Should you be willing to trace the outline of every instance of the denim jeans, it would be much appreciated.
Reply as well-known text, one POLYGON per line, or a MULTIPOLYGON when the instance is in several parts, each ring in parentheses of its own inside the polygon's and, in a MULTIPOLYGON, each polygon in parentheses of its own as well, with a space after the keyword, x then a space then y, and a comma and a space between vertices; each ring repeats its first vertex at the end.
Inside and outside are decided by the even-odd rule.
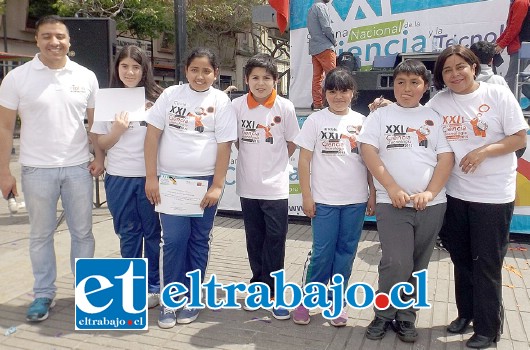
MULTIPOLYGON (((181 283, 187 287, 189 291, 189 279, 185 274, 198 268, 201 272, 203 281, 206 271, 210 249, 211 233, 213 229, 214 220, 217 210, 217 205, 204 209, 203 217, 193 217, 172 215, 160 213, 160 220, 162 228, 162 246, 160 263, 161 265, 161 288, 166 285, 175 282, 181 283)), ((194 179, 207 180, 209 188, 213 180, 213 176, 206 176, 202 177, 189 177, 194 179)), ((186 294, 189 298, 189 292, 186 294)))
POLYGON ((58 200, 60 197, 71 237, 71 245, 70 260, 72 272, 75 272, 75 258, 92 258, 94 254, 95 243, 92 231, 92 214, 93 184, 92 177, 88 169, 88 162, 76 166, 53 168, 22 167, 22 186, 30 223, 30 255, 34 277, 34 290, 35 298, 45 297, 54 299, 56 288, 55 283, 57 272, 54 245, 54 234, 56 229, 58 200))
POLYGON ((344 289, 347 287, 363 226, 366 207, 366 203, 353 204, 347 205, 329 205, 316 203, 316 215, 312 220, 313 246, 304 267, 303 282, 304 285, 311 282, 320 282, 327 285, 333 275, 338 274, 342 275, 344 279, 344 289))
POLYGON ((159 216, 145 195, 145 177, 129 177, 115 176, 107 174, 105 178, 105 188, 108 206, 113 218, 114 229, 120 240, 120 250, 122 258, 140 258, 144 257, 148 259, 148 293, 160 293, 160 286, 159 267, 161 236, 161 230, 159 216))

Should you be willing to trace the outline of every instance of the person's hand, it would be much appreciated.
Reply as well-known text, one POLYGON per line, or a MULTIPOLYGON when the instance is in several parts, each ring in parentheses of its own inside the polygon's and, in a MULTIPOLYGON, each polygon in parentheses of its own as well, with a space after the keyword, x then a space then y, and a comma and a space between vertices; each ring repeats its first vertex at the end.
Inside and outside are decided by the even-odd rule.
POLYGON ((425 191, 423 192, 411 195, 410 198, 413 203, 414 208, 417 210, 424 210, 427 206, 428 202, 432 201, 434 198, 433 193, 429 191, 425 191))
POLYGON ((393 103, 392 101, 388 100, 381 96, 382 97, 376 98, 375 98, 373 102, 368 105, 370 112, 372 112, 379 108, 379 107, 383 107, 389 105, 393 103))
POLYGON ((482 146, 470 152, 463 157, 459 164, 459 166, 464 174, 470 173, 474 173, 478 167, 484 160, 487 156, 484 150, 485 146, 482 146))
POLYGON ((158 177, 156 176, 147 176, 146 178, 145 189, 146 196, 149 201, 152 205, 156 205, 160 204, 159 184, 158 177))
POLYGON ((502 53, 504 49, 502 48, 498 45, 496 45, 495 48, 495 53, 498 54, 502 53))
POLYGON ((393 206, 400 209, 406 206, 407 203, 410 202, 410 196, 397 184, 387 189, 387 192, 392 202, 393 206))
POLYGON ((115 120, 112 124, 111 133, 115 133, 117 135, 121 136, 124 132, 128 130, 129 125, 128 116, 128 112, 124 111, 120 112, 120 113, 115 115, 115 120))
POLYGON ((93 177, 98 177, 102 175, 104 173, 105 169, 104 164, 104 160, 96 158, 89 164, 88 168, 90 172, 93 177))
POLYGON ((227 87, 223 92, 228 93, 233 91, 237 91, 239 89, 235 86, 231 85, 227 87))
POLYGON ((0 176, 0 188, 4 199, 7 199, 8 195, 12 192, 15 196, 18 196, 15 177, 11 175, 11 173, 8 174, 0 176))
POLYGON ((314 201, 312 197, 310 196, 308 197, 303 197, 303 212, 307 217, 311 218, 315 217, 316 213, 316 206, 314 201))
POLYGON ((200 204, 201 209, 204 209, 208 207, 211 207, 217 204, 222 193, 222 188, 211 186, 206 193, 202 200, 200 204))
POLYGON ((371 194, 369 197, 367 204, 366 211, 366 215, 368 216, 372 216, 375 214, 376 198, 375 194, 371 194))

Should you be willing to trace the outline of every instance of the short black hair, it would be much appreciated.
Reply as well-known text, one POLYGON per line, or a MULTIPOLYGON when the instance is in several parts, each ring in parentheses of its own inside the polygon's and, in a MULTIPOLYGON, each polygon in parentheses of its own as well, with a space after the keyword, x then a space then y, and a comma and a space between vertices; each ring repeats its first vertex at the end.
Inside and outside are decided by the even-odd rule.
POLYGON ((198 47, 193 49, 190 53, 187 58, 186 65, 186 69, 187 69, 195 58, 205 57, 208 59, 210 64, 215 71, 219 68, 219 62, 216 55, 215 54, 211 49, 204 47, 198 47))
POLYGON ((68 35, 69 33, 68 28, 61 17, 56 15, 46 15, 48 16, 41 17, 36 23, 35 28, 38 33, 40 26, 47 24, 54 24, 59 23, 65 25, 68 35))
POLYGON ((479 41, 474 43, 470 46, 470 50, 477 56, 481 64, 489 64, 493 58, 495 54, 495 44, 491 43, 487 41, 479 41))
POLYGON ((421 77, 427 87, 430 83, 430 73, 422 62, 416 59, 407 59, 407 60, 400 62, 396 67, 393 72, 393 78, 396 79, 397 75, 403 73, 416 75, 421 77))
POLYGON ((354 77, 352 73, 348 70, 342 67, 337 67, 327 73, 325 77, 324 85, 323 90, 324 93, 329 90, 345 91, 349 90, 353 90, 353 95, 352 102, 356 100, 358 95, 358 91, 356 82, 354 77))
POLYGON ((278 78, 278 71, 276 63, 272 56, 268 54, 262 53, 258 53, 249 59, 247 63, 244 68, 245 76, 247 80, 251 73, 254 68, 265 68, 266 72, 272 75, 275 82, 278 78))

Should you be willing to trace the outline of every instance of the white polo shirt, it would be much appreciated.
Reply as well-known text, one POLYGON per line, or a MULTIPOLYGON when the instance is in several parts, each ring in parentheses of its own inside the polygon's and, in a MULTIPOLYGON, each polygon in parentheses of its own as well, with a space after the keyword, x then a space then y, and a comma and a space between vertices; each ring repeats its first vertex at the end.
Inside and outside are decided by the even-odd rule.
POLYGON ((238 120, 238 140, 239 146, 236 173, 236 193, 243 198, 273 200, 280 199, 287 199, 289 195, 289 159, 286 141, 293 141, 299 131, 299 127, 294 106, 291 101, 281 97, 274 91, 266 102, 260 105, 250 93, 235 99, 233 104, 238 120))
POLYGON ((37 54, 31 61, 9 72, 4 79, 0 87, 0 105, 12 110, 17 110, 22 122, 21 128, 20 151, 20 163, 26 166, 50 168, 72 166, 81 164, 89 160, 88 138, 84 123, 87 108, 94 108, 98 84, 95 74, 86 68, 68 59, 64 68, 58 69, 50 69, 40 61, 37 54))

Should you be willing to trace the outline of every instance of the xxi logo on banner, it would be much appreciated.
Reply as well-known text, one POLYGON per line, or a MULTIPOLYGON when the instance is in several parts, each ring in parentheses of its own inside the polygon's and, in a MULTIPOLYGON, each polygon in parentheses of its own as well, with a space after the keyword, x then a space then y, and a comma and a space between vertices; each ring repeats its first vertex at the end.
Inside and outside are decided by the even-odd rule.
POLYGON ((147 297, 147 259, 121 259, 76 259, 75 274, 75 330, 148 330, 147 297))

